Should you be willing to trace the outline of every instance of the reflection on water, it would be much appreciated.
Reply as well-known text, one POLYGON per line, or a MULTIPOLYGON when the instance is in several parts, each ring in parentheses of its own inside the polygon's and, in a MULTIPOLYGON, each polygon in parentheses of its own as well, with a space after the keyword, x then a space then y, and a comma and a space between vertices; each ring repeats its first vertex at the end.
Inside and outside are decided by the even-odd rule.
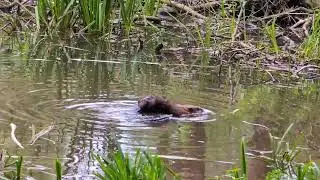
MULTIPOLYGON (((291 88, 289 84, 285 87, 261 85, 256 85, 267 80, 269 75, 248 69, 240 69, 235 66, 224 68, 219 72, 219 67, 202 68, 178 65, 174 63, 144 63, 144 61, 152 61, 149 56, 119 55, 114 57, 99 55, 97 59, 108 60, 108 62, 70 60, 70 62, 37 59, 23 60, 18 57, 0 57, 0 125, 0 142, 1 148, 6 148, 12 154, 25 155, 27 164, 25 173, 37 179, 54 179, 53 161, 58 157, 62 159, 65 175, 69 178, 81 177, 89 180, 97 164, 92 159, 90 152, 105 154, 113 151, 119 144, 126 152, 133 154, 136 148, 148 149, 162 156, 171 167, 182 175, 186 179, 203 179, 223 174, 237 162, 239 157, 239 147, 241 136, 245 136, 251 140, 250 148, 258 150, 268 148, 263 132, 255 127, 240 122, 244 121, 265 124, 277 135, 281 135, 290 122, 297 122, 299 131, 311 132, 305 136, 296 136, 297 143, 303 145, 310 145, 319 140, 316 135, 316 127, 310 131, 310 126, 315 124, 320 117, 317 110, 319 106, 317 90, 310 88, 291 88), (202 107, 213 113, 200 119, 174 119, 167 115, 151 118, 136 113, 137 108, 136 101, 138 97, 149 94, 163 95, 178 103, 197 105, 202 107), (35 125, 37 132, 51 124, 55 122, 56 126, 48 135, 38 140, 33 146, 28 145, 32 135, 30 125, 35 125), (19 149, 11 142, 9 125, 12 121, 17 125, 17 138, 27 148, 23 150, 19 149)), ((264 165, 254 161, 249 161, 253 166, 258 168, 257 173, 266 172, 264 165)), ((312 146, 315 150, 311 152, 318 156, 316 146, 312 146)), ((72 53, 71 57, 79 58, 77 53, 72 53)), ((36 54, 45 54, 46 52, 40 51, 36 54)), ((251 177, 259 178, 255 174, 251 177)))

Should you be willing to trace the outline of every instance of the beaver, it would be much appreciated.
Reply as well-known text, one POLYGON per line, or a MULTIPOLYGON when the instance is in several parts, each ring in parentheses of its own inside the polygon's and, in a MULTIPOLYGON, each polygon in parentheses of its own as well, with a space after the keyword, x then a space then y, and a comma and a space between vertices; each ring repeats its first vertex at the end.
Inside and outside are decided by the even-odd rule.
POLYGON ((143 114, 147 113, 160 114, 170 114, 176 117, 186 116, 194 114, 203 112, 203 109, 199 107, 195 106, 189 105, 176 104, 170 101, 163 97, 150 95, 139 99, 138 101, 138 105, 140 109, 139 112, 143 114))

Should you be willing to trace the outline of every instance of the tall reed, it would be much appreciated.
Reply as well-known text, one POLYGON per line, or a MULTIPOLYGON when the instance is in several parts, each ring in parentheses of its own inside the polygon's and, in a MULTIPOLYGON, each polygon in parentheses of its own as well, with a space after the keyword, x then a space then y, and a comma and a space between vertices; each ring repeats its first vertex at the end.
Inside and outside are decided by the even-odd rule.
POLYGON ((75 17, 76 17, 75 10, 76 0, 38 0, 36 8, 36 20, 38 28, 40 29, 41 24, 44 24, 47 28, 53 30, 51 29, 62 31, 64 31, 72 27, 76 20, 75 17), (48 15, 48 11, 50 12, 51 16, 48 15))
POLYGON ((103 33, 110 28, 110 19, 112 12, 113 4, 114 4, 113 0, 81 0, 80 2, 79 0, 81 14, 80 12, 85 27, 84 29, 89 31, 90 32, 101 32, 103 33))
POLYGON ((305 38, 307 39, 302 44, 302 55, 305 57, 314 58, 318 58, 320 55, 320 22, 320 10, 319 10, 317 11, 316 11, 312 25, 312 31, 309 37, 305 38))
POLYGON ((120 7, 120 16, 125 28, 127 34, 128 36, 133 26, 134 17, 136 14, 137 16, 140 9, 141 11, 141 0, 118 0, 120 7))

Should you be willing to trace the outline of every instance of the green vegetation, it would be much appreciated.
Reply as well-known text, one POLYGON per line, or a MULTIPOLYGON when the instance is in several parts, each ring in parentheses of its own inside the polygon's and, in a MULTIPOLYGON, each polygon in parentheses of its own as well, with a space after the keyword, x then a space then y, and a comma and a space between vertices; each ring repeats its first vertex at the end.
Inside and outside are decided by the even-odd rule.
MULTIPOLYGON (((272 144, 272 154, 270 157, 266 156, 259 156, 253 158, 259 158, 265 161, 271 169, 269 171, 266 176, 266 180, 287 179, 295 179, 302 180, 307 179, 314 180, 320 178, 320 171, 316 163, 315 163, 310 160, 309 162, 305 163, 296 162, 296 158, 299 152, 295 147, 290 146, 289 142, 286 142, 285 139, 294 124, 291 124, 283 135, 280 139, 271 135, 270 133, 272 144)), ((228 171, 228 175, 234 179, 243 179, 243 180, 247 179, 250 169, 248 169, 246 157, 245 142, 242 138, 241 145, 241 162, 240 160, 241 170, 238 167, 228 171)))
POLYGON ((41 28, 41 24, 45 25, 48 30, 48 32, 52 32, 51 28, 55 30, 58 30, 62 32, 68 29, 72 28, 75 23, 74 18, 76 15, 74 7, 75 7, 75 0, 67 1, 69 0, 39 0, 37 5, 36 8, 36 21, 38 24, 37 26, 39 30, 41 28), (49 17, 47 13, 47 9, 48 10, 52 13, 52 17, 49 17))
POLYGON ((167 173, 169 172, 172 177, 176 178, 176 176, 163 162, 159 156, 153 156, 146 152, 141 153, 141 151, 137 149, 134 159, 131 159, 128 154, 124 154, 121 149, 113 153, 112 153, 111 157, 107 159, 97 155, 93 155, 98 162, 101 169, 103 173, 96 173, 97 177, 102 180, 110 179, 111 180, 122 179, 135 180, 133 179, 163 180, 167 179, 167 173))
POLYGON ((149 16, 155 15, 160 4, 160 0, 148 0, 144 1, 128 0, 89 0, 77 1, 73 0, 69 1, 65 0, 39 0, 35 9, 36 19, 38 29, 45 28, 51 34, 54 32, 63 32, 70 33, 71 31, 66 30, 73 30, 79 32, 101 33, 100 34, 108 33, 113 22, 112 16, 116 15, 115 10, 120 6, 120 18, 124 25, 126 31, 129 33, 133 27, 134 20, 142 11, 149 16))
POLYGON ((21 156, 19 156, 17 160, 13 160, 13 158, 9 155, 7 158, 4 150, 0 155, 3 165, 2 170, 0 170, 0 178, 3 179, 7 180, 10 179, 18 180, 23 179, 22 177, 22 173, 23 157, 21 156))
MULTIPOLYGON (((156 155, 152 155, 144 151, 137 150, 134 156, 132 157, 120 150, 113 152, 106 158, 96 154, 93 154, 94 160, 96 160, 100 168, 94 175, 99 179, 104 180, 113 179, 111 180, 122 179, 140 179, 163 180, 167 179, 169 177, 173 179, 180 179, 171 169, 166 166, 161 158, 156 155)), ((278 138, 270 134, 272 150, 271 156, 257 156, 253 158, 259 158, 265 161, 270 168, 269 172, 266 175, 266 180, 283 179, 312 180, 320 178, 320 171, 316 163, 311 160, 305 163, 297 162, 296 161, 297 156, 300 151, 293 147, 285 140, 294 125, 292 123, 287 129, 281 138, 278 138)), ((227 171, 225 176, 240 180, 246 180, 250 171, 248 167, 248 161, 251 160, 247 158, 246 151, 247 151, 245 138, 242 137, 240 149, 240 168, 235 168, 227 171)), ((15 170, 5 171, 3 176, 0 177, 4 179, 21 179, 22 177, 21 173, 23 160, 22 155, 13 163, 9 163, 11 157, 9 156, 5 161, 6 163, 5 168, 16 166, 15 170)), ((57 159, 55 162, 57 180, 62 180, 62 167, 61 162, 57 159)))
MULTIPOLYGON (((0 30, 9 33, 16 31, 37 32, 35 36, 50 35, 51 40, 58 36, 62 37, 59 44, 69 46, 68 42, 71 37, 98 37, 105 40, 110 40, 114 38, 122 39, 123 31, 127 35, 124 37, 131 40, 143 36, 148 37, 147 41, 153 38, 162 38, 162 31, 173 33, 182 37, 187 35, 187 43, 193 48, 202 47, 214 52, 209 54, 220 54, 222 62, 229 61, 230 54, 236 49, 242 49, 240 56, 243 62, 264 59, 267 53, 269 59, 279 59, 280 63, 283 58, 287 64, 288 49, 293 55, 289 58, 302 60, 317 58, 320 54, 319 50, 320 18, 319 11, 315 9, 300 9, 301 12, 297 13, 298 9, 290 11, 294 17, 288 17, 286 10, 297 6, 308 7, 307 4, 295 2, 290 3, 284 0, 273 0, 262 3, 255 1, 230 1, 220 0, 217 4, 193 2, 183 4, 179 2, 163 0, 84 0, 80 1, 72 0, 38 0, 35 6, 30 7, 22 5, 20 11, 27 15, 16 16, 6 13, 0 21, 0 30), (299 40, 288 35, 285 30, 289 28, 299 40), (159 15, 167 14, 167 17, 160 17, 159 15), (25 19, 30 20, 25 24, 25 19), (139 26, 142 22, 145 26, 139 26), (9 24, 14 27, 8 28, 9 24), (296 19, 301 19, 297 23, 296 19), (195 43, 197 47, 191 45, 195 43)), ((166 45, 175 47, 183 44, 184 38, 180 38, 181 42, 166 45)), ((31 37, 35 39, 42 39, 42 37, 31 37)), ((207 65, 214 63, 209 62, 201 65, 207 65)))
POLYGON ((140 7, 141 1, 142 0, 119 0, 120 8, 120 12, 121 18, 123 22, 126 32, 129 34, 133 26, 133 22, 135 15, 137 15, 141 6, 140 7))
POLYGON ((57 180, 61 180, 62 178, 62 167, 61 163, 57 158, 55 163, 56 177, 57 175, 57 180))
POLYGON ((314 19, 312 25, 312 31, 309 37, 308 36, 302 45, 302 52, 303 56, 311 58, 319 58, 320 54, 320 15, 320 11, 318 10, 315 14, 314 19))
POLYGON ((113 0, 105 0, 101 1, 93 0, 82 0, 84 1, 79 1, 80 5, 80 14, 84 23, 85 27, 80 31, 88 30, 88 32, 95 32, 95 31, 99 32, 104 33, 108 30, 111 25, 110 23, 110 19, 112 12, 112 8, 114 4, 113 0))
POLYGON ((266 33, 271 41, 272 46, 271 51, 277 53, 277 55, 280 51, 280 49, 277 42, 276 35, 277 37, 276 33, 277 33, 276 29, 276 25, 275 23, 276 19, 274 18, 272 21, 271 25, 267 25, 265 28, 266 33))
POLYGON ((21 155, 18 160, 17 159, 15 163, 16 165, 16 175, 15 179, 20 180, 21 178, 22 165, 23 161, 23 157, 21 155))
POLYGON ((160 0, 145 0, 141 1, 144 3, 144 14, 147 16, 155 16, 157 12, 161 2, 160 0))
POLYGON ((233 178, 238 179, 247 179, 247 171, 248 173, 247 167, 248 169, 247 165, 246 152, 246 145, 245 138, 242 138, 241 143, 241 148, 240 146, 241 152, 240 156, 241 160, 241 171, 239 168, 235 168, 227 171, 227 175, 233 178))

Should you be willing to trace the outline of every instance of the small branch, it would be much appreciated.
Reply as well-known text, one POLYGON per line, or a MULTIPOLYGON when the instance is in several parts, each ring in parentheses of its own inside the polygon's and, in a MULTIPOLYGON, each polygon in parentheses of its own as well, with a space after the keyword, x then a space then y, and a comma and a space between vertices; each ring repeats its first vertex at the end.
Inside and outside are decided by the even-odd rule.
POLYGON ((231 39, 232 43, 233 43, 235 39, 237 33, 238 27, 238 26, 240 23, 241 17, 243 14, 244 9, 245 7, 246 1, 244 1, 246 0, 242 1, 242 3, 240 11, 238 15, 238 19, 237 20, 235 29, 232 35, 231 34, 232 41, 231 39))
POLYGON ((182 10, 189 13, 194 16, 202 19, 206 19, 206 16, 204 16, 200 14, 191 8, 183 4, 168 0, 162 0, 162 2, 170 6, 173 6, 174 7, 182 10))
POLYGON ((245 121, 242 121, 242 122, 250 125, 257 126, 264 128, 267 130, 270 130, 270 128, 268 128, 268 127, 261 124, 253 123, 245 121))
POLYGON ((270 70, 266 70, 264 71, 268 73, 267 74, 271 77, 273 83, 274 82, 278 82, 280 81, 275 78, 274 77, 269 71, 270 70))
POLYGON ((285 15, 296 14, 312 14, 313 12, 313 11, 306 8, 300 7, 298 8, 292 9, 281 13, 275 14, 261 18, 258 19, 260 20, 264 20, 268 19, 277 18, 285 15), (307 13, 293 13, 297 11, 304 11, 307 13))
POLYGON ((307 68, 313 68, 320 69, 320 67, 315 65, 307 65, 302 67, 296 71, 293 72, 294 75, 296 75, 302 71, 307 68))
POLYGON ((312 22, 312 18, 310 17, 308 18, 307 18, 305 23, 304 23, 302 27, 307 38, 309 35, 309 33, 308 28, 312 22))

